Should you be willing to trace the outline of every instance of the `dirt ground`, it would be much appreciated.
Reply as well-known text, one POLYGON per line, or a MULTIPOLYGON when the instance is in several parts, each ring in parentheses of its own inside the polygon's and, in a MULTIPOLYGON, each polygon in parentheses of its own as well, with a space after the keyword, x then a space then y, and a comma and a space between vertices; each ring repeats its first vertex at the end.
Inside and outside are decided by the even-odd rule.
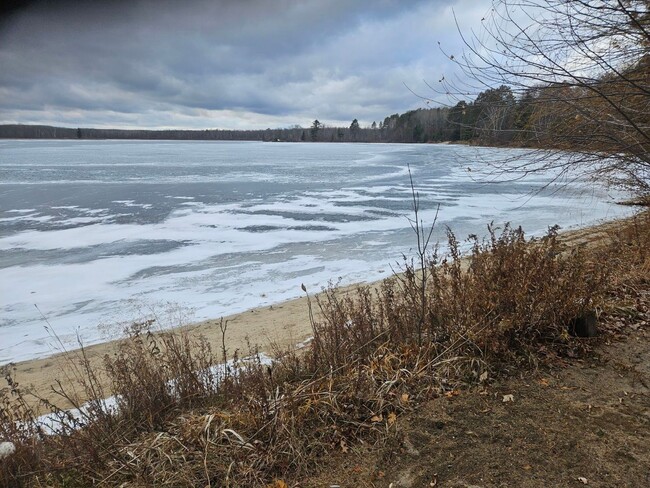
POLYGON ((581 360, 571 360, 531 373, 429 401, 397 419, 395 436, 384 446, 362 447, 335 453, 325 463, 320 476, 299 482, 299 486, 328 487, 453 487, 457 488, 500 487, 641 487, 650 485, 650 320, 642 320, 598 342, 592 354, 581 360))

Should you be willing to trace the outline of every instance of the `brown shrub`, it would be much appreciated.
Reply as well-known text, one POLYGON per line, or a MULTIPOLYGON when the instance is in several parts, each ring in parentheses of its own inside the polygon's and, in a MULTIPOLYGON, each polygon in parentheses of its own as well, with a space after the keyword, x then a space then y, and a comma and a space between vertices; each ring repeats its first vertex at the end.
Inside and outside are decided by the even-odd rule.
POLYGON ((455 237, 449 232, 450 257, 442 265, 431 269, 437 284, 431 297, 432 327, 441 326, 451 335, 463 335, 481 357, 499 362, 537 356, 540 348, 552 346, 554 351, 561 353, 573 349, 580 341, 569 341, 566 328, 572 319, 601 305, 608 281, 609 268, 589 259, 587 252, 581 246, 566 251, 558 239, 557 228, 551 228, 544 237, 527 242, 521 228, 513 229, 507 224, 498 236, 493 226, 488 227, 489 237, 481 243, 475 236, 470 238, 471 248, 465 270, 455 237))

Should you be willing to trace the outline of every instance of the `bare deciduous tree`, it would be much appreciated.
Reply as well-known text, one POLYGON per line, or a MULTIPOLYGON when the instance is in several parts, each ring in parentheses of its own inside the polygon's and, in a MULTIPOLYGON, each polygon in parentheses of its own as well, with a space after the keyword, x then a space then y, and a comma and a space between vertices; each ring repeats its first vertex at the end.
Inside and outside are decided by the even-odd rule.
POLYGON ((466 49, 461 56, 448 55, 461 68, 462 76, 454 80, 440 80, 439 90, 456 101, 484 90, 503 85, 508 86, 517 97, 519 106, 516 122, 517 138, 522 144, 552 150, 535 152, 534 164, 518 164, 514 159, 502 163, 498 168, 520 176, 532 171, 554 169, 563 175, 594 176, 646 196, 650 193, 650 0, 495 0, 492 10, 483 20, 483 30, 469 34, 462 34, 466 49))

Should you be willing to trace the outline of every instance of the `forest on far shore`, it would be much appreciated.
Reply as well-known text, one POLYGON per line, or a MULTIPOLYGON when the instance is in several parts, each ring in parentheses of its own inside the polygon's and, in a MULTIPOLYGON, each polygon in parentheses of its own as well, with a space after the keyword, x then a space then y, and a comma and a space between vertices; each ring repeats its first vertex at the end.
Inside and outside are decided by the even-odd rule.
MULTIPOLYGON (((548 125, 553 123, 553 101, 562 91, 554 86, 551 99, 548 92, 550 87, 533 88, 518 98, 508 86, 503 85, 497 88, 488 89, 480 93, 473 102, 461 101, 452 107, 422 108, 388 116, 382 121, 363 128, 355 118, 348 127, 332 127, 315 120, 310 127, 295 126, 287 128, 256 130, 229 130, 225 129, 181 130, 176 129, 158 130, 101 129, 91 128, 68 128, 40 125, 0 125, 0 138, 37 139, 124 139, 262 141, 306 142, 424 143, 449 141, 454 142, 462 141, 493 145, 521 144, 525 145, 534 144, 535 134, 546 132, 548 125), (548 97, 548 102, 540 104, 544 97, 548 97), (543 123, 546 130, 540 130, 543 123)), ((571 88, 567 86, 563 96, 572 97, 571 88)))

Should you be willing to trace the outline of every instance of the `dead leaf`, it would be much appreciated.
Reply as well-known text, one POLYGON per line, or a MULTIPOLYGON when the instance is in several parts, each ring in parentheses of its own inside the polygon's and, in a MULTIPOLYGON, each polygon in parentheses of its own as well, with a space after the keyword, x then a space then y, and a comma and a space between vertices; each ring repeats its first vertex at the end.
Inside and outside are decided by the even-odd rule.
POLYGON ((453 390, 445 392, 445 397, 450 398, 457 396, 461 393, 460 392, 459 390, 453 390))
POLYGON ((383 415, 375 415, 371 419, 370 418, 371 422, 375 423, 379 422, 383 420, 383 415))
POLYGON ((391 426, 394 424, 397 418, 397 416, 394 412, 390 412, 387 419, 388 423, 388 425, 391 426))
POLYGON ((586 478, 582 477, 577 477, 578 481, 579 481, 585 485, 589 484, 588 483, 588 480, 586 478))
POLYGON ((277 479, 274 482, 268 485, 267 484, 267 488, 288 488, 288 485, 283 480, 277 479))
POLYGON ((530 465, 526 465, 522 468, 525 470, 527 470, 527 471, 532 469, 532 466, 530 465))
POLYGON ((508 395, 503 395, 503 402, 514 402, 514 395, 512 394, 506 394, 508 395))
POLYGON ((543 386, 549 386, 549 380, 545 378, 543 378, 539 380, 539 383, 543 386))
POLYGON ((343 453, 347 453, 349 449, 348 448, 344 439, 341 439, 340 444, 341 449, 343 453))
POLYGON ((401 402, 407 404, 409 400, 409 394, 407 393, 403 393, 401 396, 401 402))
POLYGON ((486 371, 479 376, 479 381, 481 382, 485 382, 488 378, 488 372, 486 371))

